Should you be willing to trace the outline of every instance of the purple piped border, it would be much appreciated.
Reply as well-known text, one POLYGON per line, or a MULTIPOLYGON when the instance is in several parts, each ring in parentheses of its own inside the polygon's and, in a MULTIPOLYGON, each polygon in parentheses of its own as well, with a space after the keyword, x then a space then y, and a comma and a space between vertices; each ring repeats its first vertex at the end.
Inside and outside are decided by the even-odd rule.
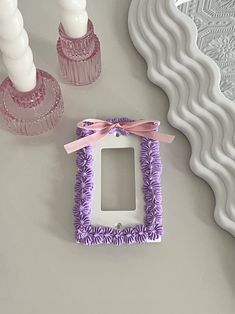
MULTIPOLYGON (((150 140, 146 138, 140 138, 140 164, 143 175, 143 189, 145 205, 145 219, 144 224, 126 228, 121 230, 108 227, 92 225, 90 217, 91 211, 91 205, 92 193, 94 184, 93 179, 93 155, 91 146, 86 147, 78 151, 76 161, 77 169, 75 188, 75 204, 73 209, 74 215, 75 237, 77 242, 87 245, 110 244, 119 245, 124 244, 143 243, 156 240, 163 235, 162 216, 162 209, 161 186, 160 179, 162 170, 162 166, 160 156, 160 145, 158 141, 150 140)), ((77 134, 79 138, 90 135, 93 131, 88 131, 77 127, 77 134)), ((116 119, 107 120, 113 123, 133 121, 126 118, 116 118, 116 119)), ((121 129, 111 131, 113 132, 117 131, 124 136, 130 135, 121 129)))

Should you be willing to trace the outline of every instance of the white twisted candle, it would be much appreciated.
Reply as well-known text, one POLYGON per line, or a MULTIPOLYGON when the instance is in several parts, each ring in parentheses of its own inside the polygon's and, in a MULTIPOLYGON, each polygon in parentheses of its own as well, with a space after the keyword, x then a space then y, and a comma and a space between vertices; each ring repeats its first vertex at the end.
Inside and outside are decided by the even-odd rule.
POLYGON ((31 48, 29 46, 29 41, 28 36, 23 26, 23 18, 17 6, 17 0, 0 0, 0 49, 3 55, 3 61, 7 69, 9 77, 18 91, 25 92, 32 90, 36 85, 36 70, 35 66, 33 62, 33 56, 31 48))
POLYGON ((86 9, 86 0, 58 0, 58 1, 60 8, 60 19, 63 26, 66 34, 71 37, 74 38, 79 38, 83 36, 87 33, 88 15, 86 9))

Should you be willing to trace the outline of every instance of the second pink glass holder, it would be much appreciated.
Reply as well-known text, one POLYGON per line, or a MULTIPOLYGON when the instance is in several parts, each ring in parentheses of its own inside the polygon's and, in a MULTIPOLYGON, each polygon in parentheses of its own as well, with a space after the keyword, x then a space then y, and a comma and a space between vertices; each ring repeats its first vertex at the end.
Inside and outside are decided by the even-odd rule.
POLYGON ((62 24, 60 24, 59 29, 59 38, 57 42, 57 50, 59 63, 62 75, 65 81, 73 85, 86 85, 92 83, 97 80, 100 75, 101 71, 101 56, 100 43, 98 38, 94 32, 94 28, 92 23, 89 19, 88 24, 88 29, 86 35, 80 38, 72 38, 66 35, 62 24))

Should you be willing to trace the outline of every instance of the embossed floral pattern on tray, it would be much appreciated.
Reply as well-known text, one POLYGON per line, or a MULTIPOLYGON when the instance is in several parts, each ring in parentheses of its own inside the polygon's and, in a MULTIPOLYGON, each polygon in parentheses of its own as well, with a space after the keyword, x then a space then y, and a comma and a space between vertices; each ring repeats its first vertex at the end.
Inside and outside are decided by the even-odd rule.
POLYGON ((235 0, 191 0, 191 1, 180 6, 179 7, 180 10, 190 16, 197 26, 198 32, 197 44, 201 51, 213 59, 219 67, 221 71, 221 82, 220 84, 221 90, 228 99, 235 101, 235 40, 235 0))
MULTIPOLYGON (((156 240, 163 235, 162 216, 161 191, 160 176, 161 178, 162 166, 160 156, 160 145, 158 141, 150 140, 146 138, 140 138, 140 165, 143 175, 143 189, 145 205, 145 219, 144 224, 126 228, 121 230, 103 226, 98 226, 92 225, 90 215, 92 210, 91 205, 92 194, 94 186, 93 183, 93 155, 91 146, 86 147, 78 151, 76 160, 77 170, 75 186, 75 204, 73 209, 74 215, 75 237, 77 242, 87 245, 110 244, 119 245, 124 244, 143 243, 156 240)), ((78 128, 77 132, 78 138, 85 137, 93 132, 78 128)), ((132 121, 131 120, 124 118, 108 120, 114 123, 132 121)), ((124 136, 130 136, 127 132, 121 130, 117 130, 124 136)))
POLYGON ((215 0, 216 3, 221 7, 228 8, 226 9, 233 8, 235 5, 235 1, 233 0, 215 0))
POLYGON ((217 61, 220 61, 222 58, 226 60, 230 58, 235 58, 235 39, 234 34, 229 34, 225 36, 222 36, 212 39, 209 41, 207 46, 202 48, 202 51, 206 54, 212 58, 217 61))

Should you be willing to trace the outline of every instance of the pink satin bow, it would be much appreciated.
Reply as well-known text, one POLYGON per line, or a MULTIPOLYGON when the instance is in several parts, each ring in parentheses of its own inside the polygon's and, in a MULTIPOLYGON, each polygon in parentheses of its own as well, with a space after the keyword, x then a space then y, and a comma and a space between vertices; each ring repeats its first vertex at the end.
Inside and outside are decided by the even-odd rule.
POLYGON ((174 140, 174 136, 166 134, 160 133, 157 131, 157 127, 160 125, 160 121, 150 120, 138 120, 133 122, 129 122, 113 123, 107 121, 96 119, 87 119, 78 123, 77 127, 82 129, 95 131, 94 133, 85 137, 79 139, 64 146, 65 150, 69 154, 79 150, 85 147, 93 144, 100 140, 108 134, 111 130, 116 128, 124 130, 130 133, 138 136, 160 141, 163 142, 170 143, 174 140), (93 123, 87 126, 86 123, 93 123))

